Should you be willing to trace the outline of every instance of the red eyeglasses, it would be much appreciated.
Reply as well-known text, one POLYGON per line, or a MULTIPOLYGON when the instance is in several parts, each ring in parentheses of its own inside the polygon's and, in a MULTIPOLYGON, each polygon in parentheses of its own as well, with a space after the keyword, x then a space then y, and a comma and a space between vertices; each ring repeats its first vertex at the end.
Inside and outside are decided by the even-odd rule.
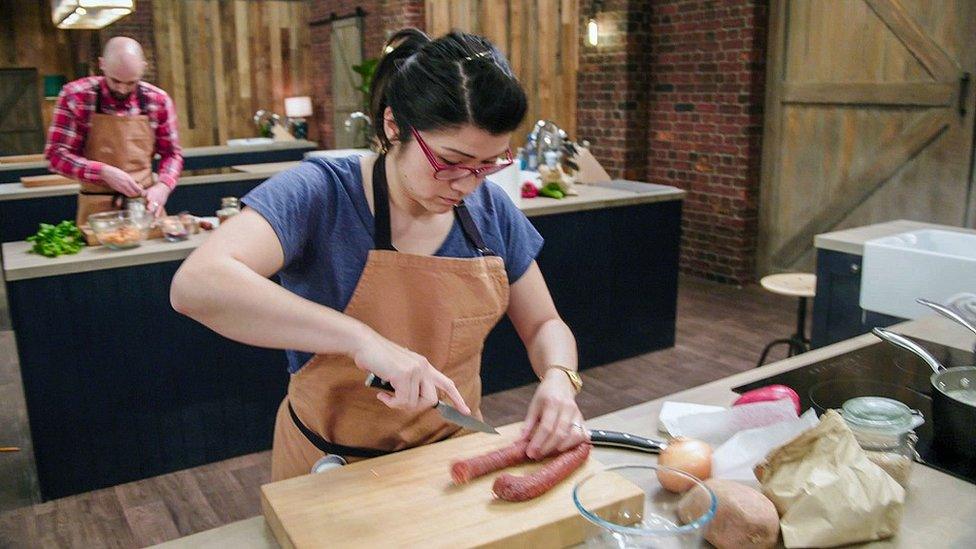
POLYGON ((494 164, 488 164, 478 167, 472 167, 461 165, 446 165, 439 163, 436 159, 434 154, 416 129, 411 128, 411 132, 417 141, 431 166, 434 170, 434 178, 438 180, 447 181, 455 180, 472 174, 476 177, 481 177, 496 173, 512 165, 514 161, 510 149, 506 150, 506 157, 497 159, 494 164))

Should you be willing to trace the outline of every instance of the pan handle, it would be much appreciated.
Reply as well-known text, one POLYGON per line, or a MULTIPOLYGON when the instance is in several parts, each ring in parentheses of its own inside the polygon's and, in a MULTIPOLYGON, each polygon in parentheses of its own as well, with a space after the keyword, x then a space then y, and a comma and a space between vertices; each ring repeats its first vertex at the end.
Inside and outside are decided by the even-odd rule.
POLYGON ((915 302, 926 306, 934 310, 943 316, 952 320, 960 324, 976 334, 976 327, 966 319, 951 309, 943 305, 924 298, 917 298, 915 302))
POLYGON ((882 339, 897 346, 907 350, 915 354, 921 358, 937 373, 945 369, 938 359, 933 356, 930 352, 906 337, 895 333, 885 329, 876 327, 872 331, 873 334, 882 339))

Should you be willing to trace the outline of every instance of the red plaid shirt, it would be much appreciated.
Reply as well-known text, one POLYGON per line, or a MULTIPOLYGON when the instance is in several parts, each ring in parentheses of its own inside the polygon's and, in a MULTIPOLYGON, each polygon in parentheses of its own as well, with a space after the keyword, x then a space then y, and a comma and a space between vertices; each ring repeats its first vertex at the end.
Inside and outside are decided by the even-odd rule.
MULTIPOLYGON (((133 92, 124 101, 117 101, 111 94, 103 76, 93 76, 72 81, 63 87, 53 114, 52 124, 49 131, 45 154, 53 171, 67 177, 89 183, 100 184, 102 163, 84 158, 84 147, 90 127, 91 114, 95 109, 96 102, 95 87, 100 89, 102 113, 129 116, 141 114, 137 93, 133 92)), ((175 188, 183 166, 182 152, 177 135, 175 110, 171 99, 163 90, 144 82, 139 82, 146 100, 146 113, 155 135, 155 152, 161 156, 158 166, 158 181, 171 188, 175 188)))

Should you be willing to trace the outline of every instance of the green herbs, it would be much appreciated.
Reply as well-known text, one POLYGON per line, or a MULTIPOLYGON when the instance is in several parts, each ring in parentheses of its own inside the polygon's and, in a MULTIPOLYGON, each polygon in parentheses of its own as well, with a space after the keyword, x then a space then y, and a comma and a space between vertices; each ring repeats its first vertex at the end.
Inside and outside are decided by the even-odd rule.
POLYGON ((31 252, 50 257, 56 257, 63 254, 77 254, 85 244, 85 239, 83 234, 72 221, 65 220, 56 225, 41 223, 39 230, 35 235, 28 237, 27 241, 34 243, 31 252))

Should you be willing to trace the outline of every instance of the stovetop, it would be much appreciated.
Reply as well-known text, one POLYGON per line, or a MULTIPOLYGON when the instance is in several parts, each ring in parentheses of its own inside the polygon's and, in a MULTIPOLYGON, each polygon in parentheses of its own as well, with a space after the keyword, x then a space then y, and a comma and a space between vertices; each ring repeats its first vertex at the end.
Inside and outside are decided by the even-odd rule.
MULTIPOLYGON (((800 396, 803 410, 813 406, 819 414, 830 408, 839 408, 848 399, 860 396, 881 396, 896 399, 923 413, 926 423, 915 429, 919 439, 917 449, 924 464, 972 483, 976 484, 976 460, 961 459, 933 446, 932 390, 929 379, 933 371, 920 358, 891 344, 880 342, 800 368, 765 378, 732 390, 739 393, 770 384, 782 384, 793 388, 800 396)), ((914 340, 927 349, 947 367, 975 365, 976 359, 973 353, 922 340, 914 340)))

